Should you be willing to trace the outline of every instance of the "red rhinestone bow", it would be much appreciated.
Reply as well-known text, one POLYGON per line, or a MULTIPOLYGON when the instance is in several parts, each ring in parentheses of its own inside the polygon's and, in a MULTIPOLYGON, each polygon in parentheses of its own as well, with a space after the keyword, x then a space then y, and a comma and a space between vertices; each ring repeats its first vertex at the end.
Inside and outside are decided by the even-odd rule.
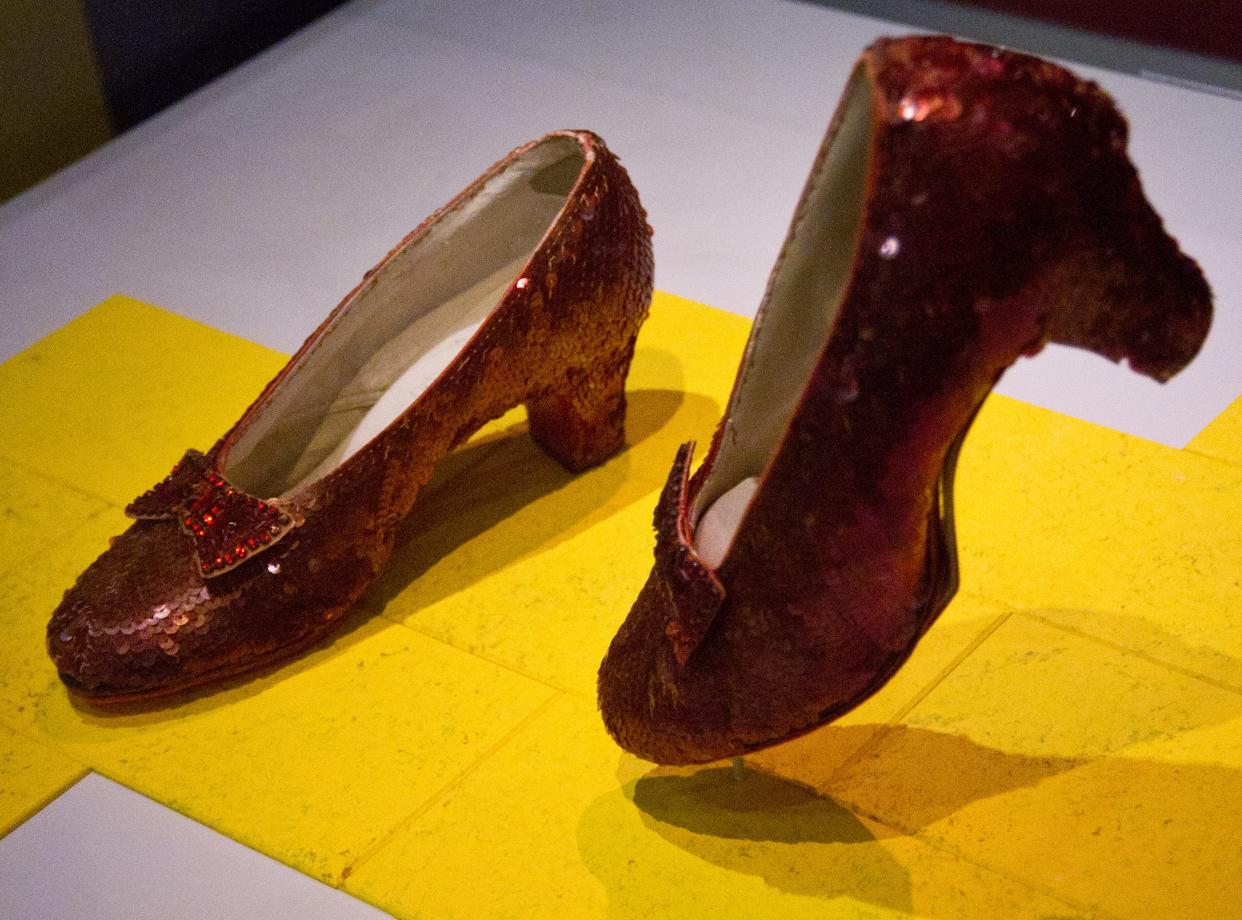
POLYGON ((192 537, 201 572, 206 578, 220 575, 274 544, 301 522, 301 518, 275 500, 264 501, 251 496, 229 483, 214 469, 206 456, 196 450, 189 450, 166 478, 130 503, 124 511, 130 518, 141 519, 177 520, 183 531, 192 537))

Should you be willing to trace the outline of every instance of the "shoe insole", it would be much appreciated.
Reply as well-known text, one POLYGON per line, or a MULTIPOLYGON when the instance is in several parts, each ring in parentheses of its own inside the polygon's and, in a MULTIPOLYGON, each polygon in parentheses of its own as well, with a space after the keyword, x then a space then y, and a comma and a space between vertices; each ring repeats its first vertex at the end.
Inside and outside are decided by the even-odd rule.
POLYGON ((361 449, 417 400, 453 361, 490 314, 526 262, 525 255, 506 264, 418 318, 374 354, 336 396, 288 476, 294 490, 323 476, 361 449))
POLYGON ((696 550, 701 559, 710 567, 715 568, 723 561, 745 511, 758 486, 759 477, 751 476, 742 480, 719 497, 704 513, 696 528, 694 541, 696 550))

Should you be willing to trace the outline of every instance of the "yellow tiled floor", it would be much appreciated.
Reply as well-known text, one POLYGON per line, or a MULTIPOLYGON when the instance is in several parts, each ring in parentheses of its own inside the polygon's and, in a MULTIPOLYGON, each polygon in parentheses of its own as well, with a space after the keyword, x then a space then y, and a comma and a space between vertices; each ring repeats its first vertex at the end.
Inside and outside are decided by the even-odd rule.
POLYGON ((22 822, 87 773, 88 768, 41 743, 27 738, 0 724, 0 834, 22 822))
POLYGON ((349 878, 345 889, 394 913, 430 917, 822 917, 828 904, 846 916, 890 916, 901 911, 950 916, 1043 916, 1064 914, 1067 906, 1012 879, 868 819, 796 785, 753 772, 736 779, 730 767, 717 766, 696 770, 654 769, 621 753, 599 727, 599 719, 591 703, 563 697, 523 728, 512 741, 415 819, 349 878))
POLYGON ((125 524, 119 507, 166 472, 187 446, 207 448, 285 360, 280 355, 125 298, 115 297, 0 368, 0 742, 0 833, 30 814, 89 767, 401 917, 652 916, 1220 917, 1242 900, 1242 523, 1242 400, 1181 452, 994 396, 967 443, 958 477, 964 588, 905 668, 882 692, 835 724, 747 759, 747 768, 660 769, 625 755, 606 737, 593 705, 594 668, 651 565, 651 509, 678 443, 709 438, 730 388, 748 324, 745 320, 659 294, 630 378, 629 449, 600 468, 572 478, 532 446, 520 410, 490 425, 442 467, 410 519, 395 560, 338 635, 296 661, 218 690, 143 711, 105 714, 72 704, 42 652, 43 627, 62 590, 125 524))
POLYGON ((1242 821, 1242 696, 1106 645, 1015 614, 861 758, 819 787, 825 794, 906 833, 917 834, 977 864, 1115 917, 1235 917, 1242 902, 1242 850, 1236 838, 1242 821))

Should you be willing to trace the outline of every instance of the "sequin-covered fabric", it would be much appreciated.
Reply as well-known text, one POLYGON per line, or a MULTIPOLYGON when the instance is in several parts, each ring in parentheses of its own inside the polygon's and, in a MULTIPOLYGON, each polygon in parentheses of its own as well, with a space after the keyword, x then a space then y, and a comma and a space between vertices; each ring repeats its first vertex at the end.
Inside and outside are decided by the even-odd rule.
POLYGON ((657 533, 656 564, 660 582, 669 592, 669 602, 665 608, 669 618, 663 629, 673 645, 674 658, 683 665, 702 640, 725 599, 724 589, 709 566, 703 561, 694 548, 688 518, 688 494, 689 470, 694 445, 691 441, 680 448, 655 512, 654 525, 657 533))
MULTIPOLYGON (((645 759, 677 765, 737 755, 803 733, 855 707, 891 677, 953 594, 952 548, 936 502, 948 451, 1005 367, 1051 341, 1085 347, 1163 381, 1193 358, 1208 331, 1211 294, 1197 266, 1179 250, 1146 200, 1125 151, 1126 123, 1100 88, 1047 61, 941 37, 881 40, 864 53, 858 66, 870 92, 871 132, 861 227, 847 286, 829 336, 727 554, 716 571, 696 573, 697 593, 673 582, 666 560, 678 553, 677 534, 692 530, 685 516, 719 453, 720 435, 679 504, 679 520, 659 522, 655 568, 600 667, 599 700, 607 728, 624 748, 645 759), (726 597, 705 626, 701 601, 710 574, 726 597), (692 646, 666 627, 694 623, 692 646)), ((815 166, 817 172, 843 117, 839 110, 815 166)))
POLYGON ((615 156, 590 131, 559 132, 515 150, 402 241, 363 283, 446 212, 459 207, 515 158, 550 138, 568 138, 580 146, 586 162, 559 217, 473 341, 421 397, 380 434, 325 476, 276 498, 248 495, 228 481, 229 450, 287 380, 291 368, 318 343, 363 285, 347 296, 234 426, 207 454, 188 453, 170 476, 129 506, 136 522, 81 575, 50 619, 47 648, 66 684, 98 703, 151 697, 241 674, 303 649, 328 633, 374 578, 392 551, 396 530, 440 458, 487 421, 525 402, 535 440, 573 471, 600 462, 623 446, 624 387, 637 331, 648 310, 653 285, 650 230, 636 192, 615 156))

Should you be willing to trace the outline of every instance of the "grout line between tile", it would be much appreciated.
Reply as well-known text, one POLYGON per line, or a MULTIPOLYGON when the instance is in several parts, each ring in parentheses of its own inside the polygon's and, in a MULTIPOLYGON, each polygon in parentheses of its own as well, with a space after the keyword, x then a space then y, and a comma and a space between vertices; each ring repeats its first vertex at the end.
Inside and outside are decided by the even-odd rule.
POLYGON ((32 466, 22 459, 18 458, 6 453, 0 452, 0 459, 16 467, 26 473, 97 501, 104 502, 109 508, 118 508, 123 507, 112 498, 98 494, 82 487, 81 485, 50 475, 46 472, 32 466))
MULTIPOLYGON (((968 855, 947 844, 939 838, 924 834, 915 829, 905 828, 870 813, 856 804, 843 799, 822 788, 817 788, 764 768, 761 764, 747 763, 747 769, 788 785, 802 789, 815 796, 829 799, 858 817, 882 826, 899 836, 910 837, 927 846, 1044 895, 1052 898, 1093 917, 1102 917, 1118 920, 1124 919, 1102 911, 1097 907, 1086 905, 1043 885, 1013 874, 1008 871, 968 855)), ((987 633, 993 632, 1001 624, 997 622, 987 633)), ((997 618, 1003 621, 1007 616, 997 618)))
MULTIPOLYGON (((0 450, 0 460, 13 465, 23 472, 104 504, 113 509, 122 509, 124 504, 111 497, 86 489, 79 484, 50 474, 29 464, 25 459, 0 450)), ((497 438, 493 443, 485 445, 476 461, 458 471, 448 478, 435 484, 437 493, 446 488, 460 478, 489 460, 504 443, 504 438, 497 438)), ((434 494, 429 497, 433 508, 438 496, 434 494)), ((461 446, 461 450, 468 446, 468 442, 461 446)), ((416 502, 415 509, 420 507, 416 502)))
POLYGON ((1045 885, 1023 877, 965 853, 933 835, 925 834, 913 829, 904 828, 869 813, 851 803, 832 797, 834 801, 860 817, 876 823, 902 836, 912 837, 924 845, 1021 885, 1029 889, 1059 901, 1094 918, 1099 917, 1108 920, 1125 920, 1118 915, 1107 912, 1095 905, 1087 904, 1045 885))
POLYGON ((87 771, 100 772, 97 766, 73 751, 65 749, 56 740, 40 731, 34 724, 24 725, 5 721, 3 725, 25 739, 49 749, 64 758, 81 766, 87 771))
POLYGON ((1242 688, 1224 681, 1165 660, 1140 650, 1125 646, 1107 638, 1101 637, 1025 610, 1019 610, 1014 612, 1023 617, 1071 635, 1103 645, 1122 654, 1135 657, 1174 672, 1209 684, 1215 687, 1237 694, 1242 694, 1242 688))
POLYGON ((907 703, 901 707, 886 722, 884 726, 869 739, 856 751, 846 757, 824 782, 824 786, 830 785, 841 772, 871 752, 887 735, 893 726, 897 724, 944 681, 950 674, 1005 622, 1012 616, 1012 612, 1005 612, 998 615, 990 623, 983 627, 971 642, 961 651, 907 703))
POLYGON ((489 759, 556 702, 566 695, 557 690, 525 716, 499 739, 489 746, 473 761, 435 792, 425 801, 362 852, 358 857, 343 869, 340 876, 334 883, 334 887, 343 888, 344 884, 356 870, 363 866, 399 834, 414 823, 457 788, 489 759))
POLYGON ((592 698, 576 691, 571 690, 545 678, 539 677, 522 670, 503 660, 479 653, 473 650, 461 647, 432 633, 424 631, 401 620, 394 619, 381 612, 379 617, 394 625, 400 626, 420 636, 481 660, 568 696, 578 699, 587 699, 592 698))
POLYGON ((1242 461, 1235 460, 1230 458, 1223 457, 1219 455, 1205 452, 1199 449, 1193 448, 1188 445, 1182 449, 1184 453, 1195 456, 1194 457, 1213 461, 1225 464, 1232 467, 1237 467, 1242 466, 1242 461))
POLYGON ((1052 619, 1046 618, 1030 610, 1017 608, 1011 604, 989 595, 975 594, 977 596, 1024 618, 1076 637, 1102 645, 1126 656, 1131 656, 1190 678, 1205 682, 1212 686, 1234 693, 1242 694, 1242 688, 1216 678, 1163 659, 1146 652, 1123 645, 1113 640, 1087 632, 1052 619))
MULTIPOLYGON (((856 752, 846 759, 821 786, 813 790, 819 796, 829 797, 858 816, 874 822, 904 836, 911 836, 928 846, 1064 903, 1091 916, 1122 920, 1119 916, 1108 912, 1096 905, 1086 904, 1058 891, 972 856, 936 837, 913 828, 902 827, 833 794, 830 790, 832 782, 846 767, 854 763, 877 746, 891 727, 902 719, 993 633, 1015 614, 1072 635, 1101 644, 1125 655, 1131 655, 1156 665, 1235 693, 1242 692, 1239 688, 1105 639, 1019 609, 994 597, 973 592, 963 592, 991 602, 1007 611, 999 615, 988 627, 909 703, 890 719, 886 726, 856 752)), ((767 774, 787 782, 788 778, 774 774, 767 774)), ((804 789, 810 787, 793 782, 804 789)))
POLYGON ((80 530, 92 521, 117 507, 110 505, 106 507, 100 508, 78 520, 74 526, 64 531, 58 531, 45 537, 39 541, 29 555, 22 554, 17 556, 15 561, 10 565, 0 570, 0 581, 6 577, 28 563, 31 559, 43 554, 48 546, 61 539, 69 537, 80 530))
POLYGON ((914 698, 895 713, 886 723, 891 726, 899 722, 938 686, 971 654, 1013 615, 1009 612, 1003 612, 982 628, 972 641, 949 662, 914 698))
POLYGON ((1123 655, 1136 657, 1149 663, 1234 693, 1242 694, 1242 687, 1224 681, 1155 656, 1147 652, 1126 646, 1115 641, 1042 616, 1028 609, 1019 608, 994 596, 972 592, 975 596, 988 601, 1026 619, 1057 630, 1107 647, 1123 655))

